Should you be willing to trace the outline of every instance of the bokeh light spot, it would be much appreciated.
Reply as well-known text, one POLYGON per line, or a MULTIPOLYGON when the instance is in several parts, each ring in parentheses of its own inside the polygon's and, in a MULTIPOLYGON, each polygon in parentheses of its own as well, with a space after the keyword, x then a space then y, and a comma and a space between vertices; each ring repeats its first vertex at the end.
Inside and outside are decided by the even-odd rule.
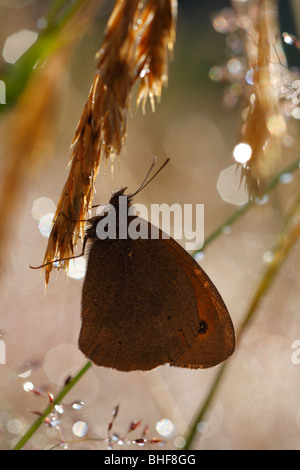
POLYGON ((284 118, 280 115, 275 114, 270 116, 267 120, 267 126, 270 133, 270 134, 279 136, 283 136, 285 133, 287 129, 286 124, 284 118))
POLYGON ((23 385, 23 389, 28 392, 33 390, 34 388, 34 386, 32 382, 25 382, 23 385))
POLYGON ((13 434, 17 434, 21 432, 22 426, 21 422, 17 419, 11 419, 7 424, 7 429, 9 432, 13 434))
POLYGON ((297 107, 293 109, 291 115, 292 113, 292 117, 295 119, 300 119, 300 108, 297 107))
POLYGON ((245 76, 245 78, 248 84, 253 85, 253 69, 249 69, 251 70, 248 70, 245 76))
POLYGON ((236 58, 231 58, 227 63, 227 68, 230 74, 234 76, 240 77, 240 76, 243 72, 244 69, 242 64, 240 60, 236 58))
POLYGON ((49 213, 41 217, 41 218, 38 225, 40 232, 43 236, 48 238, 50 234, 52 226, 54 215, 53 213, 49 213))
POLYGON ((79 437, 82 437, 86 435, 88 428, 88 426, 86 422, 82 421, 79 421, 73 424, 72 430, 75 435, 79 437))
POLYGON ((217 82, 222 80, 223 78, 223 71, 221 67, 217 66, 213 66, 209 71, 209 78, 213 81, 217 82))
POLYGON ((169 436, 172 432, 174 428, 174 426, 172 422, 170 420, 166 419, 162 419, 161 421, 157 422, 156 427, 157 432, 161 435, 165 436, 169 436))
POLYGON ((51 213, 55 213, 56 209, 56 207, 52 199, 44 197, 42 197, 37 199, 33 202, 32 209, 32 215, 34 219, 38 221, 44 216, 47 214, 51 213))
POLYGON ((294 175, 291 173, 285 173, 281 175, 279 179, 282 184, 288 184, 292 182, 294 178, 294 175))
POLYGON ((241 184, 241 167, 237 167, 237 165, 233 165, 223 170, 220 174, 217 185, 217 189, 223 200, 229 203, 237 205, 242 205, 248 202, 249 198, 246 186, 241 184))
POLYGON ((252 150, 249 144, 245 143, 239 143, 234 147, 233 154, 235 160, 239 163, 245 163, 250 159, 252 154, 252 150))
POLYGON ((273 261, 274 257, 274 255, 272 251, 268 251, 264 253, 263 257, 265 262, 270 263, 273 261))
POLYGON ((68 276, 74 279, 81 279, 85 276, 86 270, 86 261, 84 257, 80 257, 82 258, 77 258, 73 260, 71 260, 69 265, 68 276))
POLYGON ((12 34, 12 35, 8 36, 6 40, 4 45, 2 54, 5 61, 9 63, 14 64, 32 45, 36 41, 38 37, 38 33, 37 32, 24 29, 12 34))
POLYGON ((180 436, 176 437, 174 441, 174 445, 178 448, 183 448, 185 446, 186 442, 185 438, 183 436, 180 436))

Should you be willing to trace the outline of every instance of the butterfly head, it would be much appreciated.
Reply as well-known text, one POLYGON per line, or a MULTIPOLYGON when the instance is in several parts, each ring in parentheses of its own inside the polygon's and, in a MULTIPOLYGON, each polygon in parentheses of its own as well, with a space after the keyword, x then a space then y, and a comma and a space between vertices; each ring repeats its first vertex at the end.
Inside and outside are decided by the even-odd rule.
POLYGON ((125 194, 125 192, 127 189, 127 187, 124 187, 113 192, 111 197, 109 201, 109 204, 115 208, 117 211, 118 209, 120 204, 125 204, 128 206, 130 206, 132 200, 132 196, 130 195, 125 194))

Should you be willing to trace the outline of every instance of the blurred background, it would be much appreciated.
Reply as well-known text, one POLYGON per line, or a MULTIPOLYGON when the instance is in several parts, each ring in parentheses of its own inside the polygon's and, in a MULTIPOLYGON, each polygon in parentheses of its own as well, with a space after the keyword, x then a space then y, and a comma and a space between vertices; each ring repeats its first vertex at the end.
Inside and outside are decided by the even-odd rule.
MULTIPOLYGON (((20 178, 8 173, 12 156, 6 151, 22 137, 25 148, 37 131, 34 126, 22 134, 23 117, 16 123, 8 110, 14 106, 8 100, 1 106, 1 184, 5 186, 7 175, 11 178, 11 189, 18 185, 17 200, 8 199, 10 223, 1 239, 2 247, 0 326, 2 357, 0 368, 0 449, 11 449, 36 418, 35 412, 42 412, 49 402, 48 393, 56 394, 70 375, 74 375, 86 362, 77 345, 80 323, 81 290, 84 274, 84 260, 70 266, 69 278, 63 271, 53 272, 46 294, 43 274, 28 267, 43 263, 51 221, 68 174, 71 142, 92 82, 95 65, 95 55, 100 46, 113 1, 90 1, 84 12, 84 19, 68 55, 57 65, 59 72, 46 132, 28 172, 22 170, 20 178)), ((209 235, 243 204, 247 202, 247 193, 239 181, 232 153, 241 123, 240 89, 218 79, 219 67, 227 66, 232 56, 243 56, 243 46, 226 21, 231 5, 229 1, 185 1, 179 3, 176 41, 173 59, 170 63, 168 87, 163 90, 161 102, 153 114, 148 104, 145 113, 136 108, 133 95, 126 146, 112 173, 110 164, 100 166, 94 203, 106 202, 114 189, 124 186, 135 192, 156 155, 161 163, 167 154, 171 160, 166 168, 135 200, 140 203, 205 204, 205 237, 209 235)), ((294 341, 300 340, 299 242, 287 258, 232 358, 215 399, 204 421, 199 423, 192 449, 300 449, 300 366, 292 358, 294 341)), ((52 422, 39 428, 25 449, 48 449, 57 444, 82 438, 105 438, 114 407, 121 405, 113 429, 120 436, 125 435, 132 420, 142 420, 142 426, 131 434, 138 438, 142 428, 149 425, 149 436, 166 440, 163 449, 178 449, 184 445, 184 436, 191 420, 209 389, 219 367, 208 370, 186 370, 163 366, 153 371, 125 373, 97 367, 91 368, 64 399, 52 422)), ((265 200, 257 204, 208 246, 200 262, 221 293, 236 327, 240 324, 267 265, 272 259, 272 250, 283 227, 285 210, 299 193, 299 174, 295 172, 286 176, 265 200)), ((45 27, 45 18, 52 1, 0 0, 0 77, 10 77, 14 66, 45 27)), ((277 173, 299 157, 299 117, 295 112, 288 123, 288 132, 277 173)), ((281 29, 297 36, 299 24, 295 23, 297 2, 280 2, 281 29)), ((296 71, 300 61, 298 49, 284 45, 289 66, 296 71)), ((107 449, 107 443, 88 440, 67 446, 78 449, 107 449)), ((239 74, 239 64, 230 62, 232 74, 239 74)), ((23 81, 21 73, 15 88, 23 81)), ((124 449, 121 442, 115 449, 124 449)), ((37 101, 42 99, 37 90, 37 101)))

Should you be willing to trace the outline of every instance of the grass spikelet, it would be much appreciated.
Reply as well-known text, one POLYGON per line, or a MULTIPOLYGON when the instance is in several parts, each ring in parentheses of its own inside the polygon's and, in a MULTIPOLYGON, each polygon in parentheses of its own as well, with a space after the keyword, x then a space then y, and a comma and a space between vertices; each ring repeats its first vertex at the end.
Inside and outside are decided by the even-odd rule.
POLYGON ((129 108, 132 88, 146 66, 149 71, 143 75, 139 96, 144 102, 148 96, 160 96, 162 83, 166 82, 168 52, 175 37, 175 22, 176 4, 174 0, 149 0, 141 4, 139 0, 118 0, 107 24, 103 42, 97 55, 97 64, 93 82, 73 139, 69 174, 58 204, 44 259, 46 287, 53 267, 52 260, 58 260, 59 266, 68 269, 69 261, 79 237, 83 235, 83 222, 87 217, 93 198, 95 182, 101 161, 105 162, 119 155, 126 141, 127 123, 127 112, 129 108))
POLYGON ((276 53, 276 39, 278 35, 278 29, 275 19, 276 11, 274 7, 274 3, 267 0, 259 0, 257 7, 257 15, 254 21, 254 28, 246 31, 246 53, 249 67, 252 71, 252 82, 249 86, 247 104, 243 115, 244 121, 238 141, 246 144, 250 147, 248 156, 244 159, 243 155, 237 155, 236 160, 243 165, 242 175, 245 176, 250 196, 261 194, 268 180, 273 174, 280 160, 282 139, 286 132, 286 123, 279 109, 279 103, 281 98, 280 89, 281 80, 280 71, 283 67, 280 63, 278 53, 276 53))
POLYGON ((141 78, 137 101, 138 106, 141 102, 143 111, 144 111, 148 96, 150 100, 152 110, 155 111, 155 96, 159 102, 161 95, 162 87, 167 84, 168 76, 168 54, 173 51, 173 46, 175 42, 176 30, 176 18, 177 6, 175 0, 149 0, 143 11, 142 18, 142 24, 141 39, 138 46, 137 55, 137 64, 138 74, 141 78))

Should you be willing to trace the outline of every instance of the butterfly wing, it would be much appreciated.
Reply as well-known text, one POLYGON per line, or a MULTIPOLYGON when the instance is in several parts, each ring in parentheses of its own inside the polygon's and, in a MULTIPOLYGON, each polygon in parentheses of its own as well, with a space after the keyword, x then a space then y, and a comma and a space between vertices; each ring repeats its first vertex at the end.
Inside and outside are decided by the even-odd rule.
POLYGON ((186 348, 184 352, 172 365, 181 367, 196 368, 205 368, 212 367, 222 362, 233 354, 235 347, 235 333, 231 318, 225 304, 218 291, 208 276, 194 259, 174 240, 171 238, 168 240, 162 240, 165 246, 176 258, 192 284, 197 303, 199 325, 198 330, 198 334, 191 348, 186 348))

